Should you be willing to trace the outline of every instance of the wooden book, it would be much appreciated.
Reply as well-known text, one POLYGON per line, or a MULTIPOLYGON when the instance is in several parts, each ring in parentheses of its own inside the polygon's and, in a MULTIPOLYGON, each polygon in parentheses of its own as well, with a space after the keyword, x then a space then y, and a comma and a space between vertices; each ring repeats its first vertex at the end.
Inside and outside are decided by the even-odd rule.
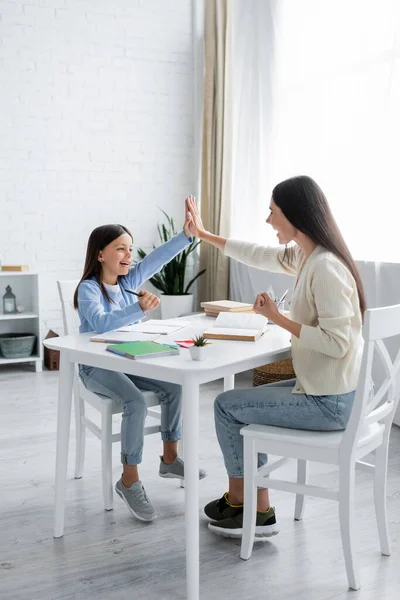
POLYGON ((267 325, 267 320, 264 316, 256 314, 233 313, 227 312, 221 312, 212 326, 203 333, 204 338, 249 341, 256 341, 265 332, 267 325))
POLYGON ((20 272, 25 272, 29 270, 29 267, 26 265, 17 265, 13 266, 9 265, 3 265, 0 270, 4 271, 20 272))
POLYGON ((253 304, 239 302, 227 300, 220 301, 216 301, 202 302, 201 307, 208 311, 227 312, 242 312, 251 310, 253 308, 253 304))

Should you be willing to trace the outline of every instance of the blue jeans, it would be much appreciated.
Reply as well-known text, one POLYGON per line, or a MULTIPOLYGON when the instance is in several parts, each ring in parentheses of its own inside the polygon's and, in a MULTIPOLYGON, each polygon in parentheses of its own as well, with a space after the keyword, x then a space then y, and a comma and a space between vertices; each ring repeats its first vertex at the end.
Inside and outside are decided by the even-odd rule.
POLYGON ((88 390, 111 398, 123 407, 121 429, 121 460, 122 464, 135 465, 141 463, 144 440, 144 427, 147 410, 146 403, 142 391, 152 391, 159 397, 161 408, 161 435, 163 441, 178 441, 181 437, 181 385, 159 381, 99 368, 80 365, 79 372, 81 379, 88 390))
MULTIPOLYGON (((214 409, 216 433, 222 451, 227 472, 231 478, 243 478, 243 437, 239 432, 245 425, 254 424, 268 425, 299 429, 322 431, 333 431, 345 429, 351 413, 355 391, 346 394, 336 395, 315 396, 304 394, 291 394, 295 380, 294 379, 253 388, 232 390, 221 394, 215 399, 214 409)), ((259 453, 258 458, 258 467, 267 463, 268 459, 267 455, 259 453)))

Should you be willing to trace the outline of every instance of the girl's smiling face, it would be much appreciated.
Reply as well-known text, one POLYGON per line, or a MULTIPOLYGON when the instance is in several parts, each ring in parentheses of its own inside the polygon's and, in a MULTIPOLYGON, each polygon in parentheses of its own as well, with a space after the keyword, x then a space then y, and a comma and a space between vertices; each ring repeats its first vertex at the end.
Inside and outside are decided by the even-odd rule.
POLYGON ((124 233, 109 244, 102 250, 98 253, 98 259, 102 266, 102 279, 104 283, 112 284, 116 284, 119 276, 127 275, 132 261, 132 247, 133 241, 130 235, 126 233, 124 233))

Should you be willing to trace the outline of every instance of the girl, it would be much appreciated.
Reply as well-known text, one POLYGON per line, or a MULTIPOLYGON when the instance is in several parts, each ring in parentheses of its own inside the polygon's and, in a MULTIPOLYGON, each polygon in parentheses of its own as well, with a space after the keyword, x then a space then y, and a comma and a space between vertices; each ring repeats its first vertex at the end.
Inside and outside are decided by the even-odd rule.
MULTIPOLYGON (((74 295, 74 306, 79 312, 81 333, 94 331, 100 333, 116 329, 143 319, 147 313, 159 306, 159 299, 150 292, 141 291, 139 297, 129 293, 128 290, 135 290, 184 249, 191 241, 187 218, 182 232, 150 253, 131 269, 133 238, 128 229, 121 225, 106 225, 98 227, 92 232, 89 238, 83 275, 74 295)), ((135 517, 143 521, 152 521, 156 514, 139 478, 138 465, 142 459, 146 405, 142 391, 151 390, 159 396, 161 405, 161 430, 163 442, 163 454, 160 458, 159 476, 163 477, 184 479, 184 464, 178 453, 177 442, 181 436, 181 387, 178 385, 92 367, 80 365, 79 374, 85 386, 91 391, 116 400, 123 408, 121 430, 121 459, 123 466, 122 478, 116 483, 115 489, 135 517)), ((200 471, 200 478, 205 476, 204 471, 200 471)))
MULTIPOLYGON (((215 402, 215 426, 229 478, 229 490, 221 499, 210 502, 204 509, 211 522, 208 527, 217 534, 229 537, 240 537, 242 533, 243 503, 243 443, 240 429, 247 424, 260 424, 321 431, 345 429, 350 415, 359 374, 363 344, 361 331, 365 302, 363 287, 357 267, 332 215, 327 201, 321 189, 310 177, 302 176, 283 181, 273 189, 267 221, 277 233, 278 240, 285 248, 266 247, 214 235, 204 229, 197 205, 193 197, 186 199, 187 210, 191 213, 190 232, 220 249, 228 256, 256 268, 293 275, 296 279, 291 304, 291 319, 282 315, 267 293, 258 294, 253 309, 291 333, 293 366, 297 379, 251 389, 232 390, 219 395, 215 402), (291 242, 296 242, 292 247, 285 247, 291 242)), ((270 507, 268 489, 258 489, 257 522, 258 530, 263 536, 277 533, 274 507, 270 507)), ((267 456, 259 454, 259 467, 267 462, 267 456)))

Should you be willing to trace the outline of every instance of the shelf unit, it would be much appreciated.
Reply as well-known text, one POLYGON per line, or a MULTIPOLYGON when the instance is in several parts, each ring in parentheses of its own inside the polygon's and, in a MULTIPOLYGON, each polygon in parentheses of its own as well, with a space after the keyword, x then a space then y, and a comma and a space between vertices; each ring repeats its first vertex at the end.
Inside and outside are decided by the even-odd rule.
POLYGON ((40 335, 39 287, 39 278, 37 273, 23 272, 4 272, 0 271, 0 334, 9 333, 30 333, 36 335, 36 341, 33 353, 31 356, 24 358, 16 358, 10 359, 4 358, 0 353, 0 366, 3 365, 21 363, 32 363, 37 373, 42 370, 42 347, 40 335), (24 313, 3 314, 3 302, 2 298, 5 293, 7 285, 11 286, 12 290, 16 297, 16 303, 24 306, 24 313))

